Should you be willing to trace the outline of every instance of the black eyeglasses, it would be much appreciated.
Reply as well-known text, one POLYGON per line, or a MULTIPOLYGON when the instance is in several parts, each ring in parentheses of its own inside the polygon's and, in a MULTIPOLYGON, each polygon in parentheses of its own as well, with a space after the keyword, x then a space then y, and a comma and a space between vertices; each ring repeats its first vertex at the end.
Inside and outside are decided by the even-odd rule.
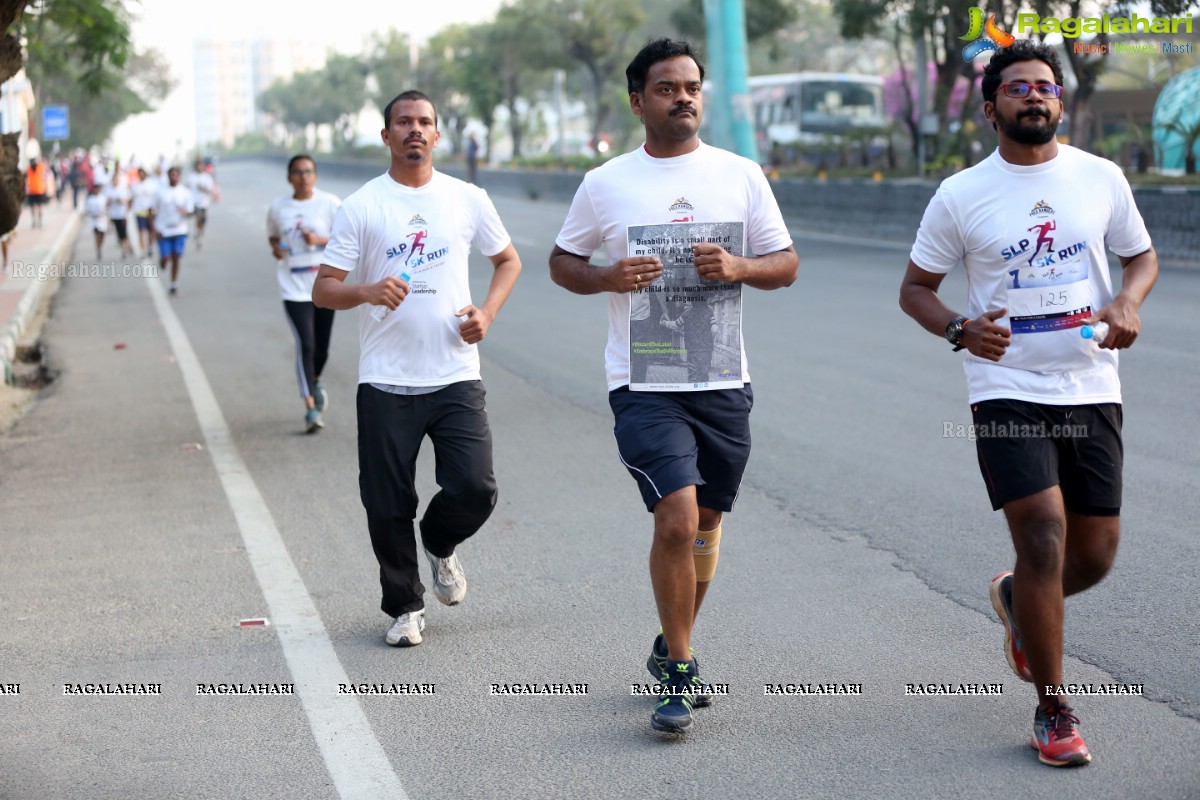
POLYGON ((1061 98, 1063 86, 1048 83, 1038 84, 1033 84, 1018 81, 1001 84, 999 88, 1009 97, 1021 99, 1026 98, 1032 90, 1036 90, 1039 95, 1046 98, 1061 98))
POLYGON ((298 175, 302 176, 307 175, 315 175, 315 169, 294 169, 289 173, 292 175, 298 175))

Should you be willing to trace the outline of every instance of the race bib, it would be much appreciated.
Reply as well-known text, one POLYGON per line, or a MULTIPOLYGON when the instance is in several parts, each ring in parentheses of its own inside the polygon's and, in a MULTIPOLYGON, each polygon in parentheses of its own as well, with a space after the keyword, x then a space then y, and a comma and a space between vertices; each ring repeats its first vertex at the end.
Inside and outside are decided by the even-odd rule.
POLYGON ((1090 284, 1088 280, 1088 263, 1083 260, 1073 263, 1048 267, 1027 267, 1011 270, 1008 274, 1006 303, 1013 335, 1047 332, 1081 327, 1092 314, 1090 284))

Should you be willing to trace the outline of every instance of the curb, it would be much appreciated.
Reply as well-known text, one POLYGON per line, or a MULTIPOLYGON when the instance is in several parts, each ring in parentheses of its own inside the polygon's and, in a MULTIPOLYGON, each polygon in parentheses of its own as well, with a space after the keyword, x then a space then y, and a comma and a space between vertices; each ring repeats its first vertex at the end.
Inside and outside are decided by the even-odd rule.
MULTIPOLYGON (((5 385, 13 384, 13 374, 12 365, 16 356, 17 342, 24 333, 30 320, 37 310, 48 280, 35 280, 32 284, 26 289, 0 337, 0 365, 2 365, 5 385)), ((82 215, 74 212, 60 232, 54 243, 44 254, 41 261, 45 263, 54 263, 65 259, 69 251, 73 251, 75 240, 78 236, 81 225, 82 215)))

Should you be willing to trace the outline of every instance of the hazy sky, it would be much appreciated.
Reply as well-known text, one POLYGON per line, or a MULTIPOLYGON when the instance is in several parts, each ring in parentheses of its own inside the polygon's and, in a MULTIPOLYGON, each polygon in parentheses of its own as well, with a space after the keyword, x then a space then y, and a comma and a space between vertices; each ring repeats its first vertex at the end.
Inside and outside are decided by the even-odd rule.
POLYGON ((136 17, 132 32, 138 49, 154 47, 164 54, 179 85, 157 113, 140 115, 125 122, 114 133, 114 149, 124 157, 135 154, 143 161, 155 160, 160 153, 173 156, 179 139, 185 151, 195 144, 195 116, 192 95, 192 42, 198 39, 235 40, 282 38, 317 42, 320 49, 352 53, 363 52, 365 40, 373 33, 394 28, 423 41, 445 26, 457 22, 475 23, 491 18, 502 4, 501 0, 450 0, 395 5, 374 0, 337 0, 321 3, 292 0, 206 0, 202 3, 190 3, 177 0, 128 0, 126 5, 136 17))

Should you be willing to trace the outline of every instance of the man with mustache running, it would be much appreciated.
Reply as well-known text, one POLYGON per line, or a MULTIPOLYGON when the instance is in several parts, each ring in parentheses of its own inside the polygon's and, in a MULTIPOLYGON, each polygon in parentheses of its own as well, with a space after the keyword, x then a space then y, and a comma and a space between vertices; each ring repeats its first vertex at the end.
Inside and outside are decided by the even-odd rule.
MULTIPOLYGON (((646 43, 626 69, 630 107, 646 132, 644 145, 585 174, 549 259, 553 281, 576 294, 606 294, 609 318, 606 369, 618 454, 637 484, 645 509, 653 515, 650 576, 662 631, 652 642, 647 668, 659 683, 651 724, 655 730, 683 734, 693 726, 693 708, 708 706, 718 684, 703 682, 690 644, 697 614, 716 572, 724 515, 732 511, 751 449, 749 418, 754 399, 739 330, 734 360, 740 367, 733 386, 709 387, 707 382, 661 390, 638 380, 637 362, 630 354, 641 325, 657 326, 662 309, 650 298, 660 296, 665 266, 705 294, 718 285, 743 286, 770 291, 792 285, 798 274, 798 257, 769 183, 755 162, 705 144, 698 138, 703 109, 704 67, 690 43, 662 38, 646 43), (668 224, 683 217, 694 227, 671 234, 688 238, 706 224, 744 232, 744 243, 753 256, 741 256, 710 240, 681 241, 671 254, 630 254, 629 227, 648 223, 668 224), (604 246, 611 266, 594 266, 590 256, 604 246)), ((702 299, 691 306, 701 326, 687 329, 687 350, 703 350, 695 339, 708 336, 707 359, 712 360, 711 311, 702 299)))
POLYGON ((990 586, 991 602, 1003 625, 1006 659, 1018 677, 1035 684, 1038 700, 1030 743, 1042 763, 1053 766, 1084 765, 1092 756, 1077 728, 1079 721, 1062 690, 1064 597, 1097 585, 1113 565, 1119 539, 1122 484, 1122 412, 1117 350, 1130 347, 1140 331, 1139 309, 1157 279, 1157 258, 1126 179, 1114 163, 1057 142, 1054 135, 1063 115, 1063 74, 1054 49, 1023 39, 993 55, 982 77, 983 111, 998 133, 999 148, 981 163, 944 181, 926 209, 901 287, 900 304, 923 327, 969 353, 963 362, 976 435, 977 457, 994 511, 1003 509, 1015 549, 1015 568, 995 576, 990 586), (937 293, 944 276, 960 263, 967 269, 969 298, 965 315, 948 308, 937 293), (1110 330, 1099 344, 1081 336, 1082 325, 1103 320, 1110 330), (1116 291, 1109 273, 1106 246, 1122 263, 1122 287, 1116 291), (1041 233, 1031 252, 1028 235, 1035 226, 1041 233))
POLYGON ((478 531, 496 506, 497 494, 477 344, 484 339, 514 285, 521 268, 520 259, 486 191, 434 170, 431 155, 440 138, 435 105, 424 93, 410 89, 385 106, 382 139, 390 150, 391 168, 346 199, 336 215, 312 293, 314 304, 343 311, 358 306, 361 353, 357 401, 360 494, 380 572, 383 611, 394 619, 384 640, 391 646, 419 645, 425 625, 424 587, 419 576, 414 525, 418 504, 414 472, 421 443, 428 435, 436 452, 438 493, 430 500, 419 526, 436 597, 445 605, 457 605, 466 595, 466 580, 455 548, 478 531), (477 246, 495 268, 482 306, 472 304, 468 279, 468 253, 477 246), (357 269, 359 281, 347 285, 346 276, 357 269))

